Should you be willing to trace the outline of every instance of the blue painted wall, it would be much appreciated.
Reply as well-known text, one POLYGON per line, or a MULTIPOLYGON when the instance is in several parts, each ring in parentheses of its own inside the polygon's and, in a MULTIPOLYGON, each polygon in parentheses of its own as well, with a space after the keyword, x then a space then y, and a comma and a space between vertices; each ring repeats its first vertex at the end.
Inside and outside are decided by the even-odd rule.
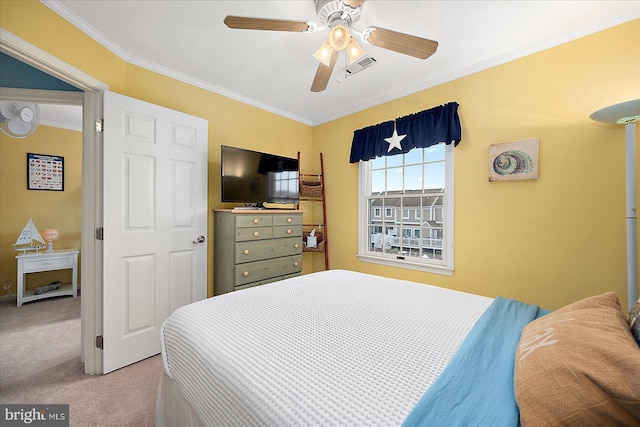
POLYGON ((0 87, 28 89, 36 89, 66 91, 81 91, 81 90, 48 74, 30 66, 4 53, 0 53, 0 87))

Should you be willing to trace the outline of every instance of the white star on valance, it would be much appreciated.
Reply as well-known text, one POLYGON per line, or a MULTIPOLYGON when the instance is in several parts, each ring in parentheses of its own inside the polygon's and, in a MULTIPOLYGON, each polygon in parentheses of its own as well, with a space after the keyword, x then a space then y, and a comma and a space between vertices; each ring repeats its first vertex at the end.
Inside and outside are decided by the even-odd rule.
POLYGON ((389 143, 388 151, 386 152, 390 152, 393 148, 397 148, 402 151, 401 142, 407 135, 398 135, 397 130, 394 123, 394 130, 393 135, 389 138, 385 138, 385 142, 389 143))

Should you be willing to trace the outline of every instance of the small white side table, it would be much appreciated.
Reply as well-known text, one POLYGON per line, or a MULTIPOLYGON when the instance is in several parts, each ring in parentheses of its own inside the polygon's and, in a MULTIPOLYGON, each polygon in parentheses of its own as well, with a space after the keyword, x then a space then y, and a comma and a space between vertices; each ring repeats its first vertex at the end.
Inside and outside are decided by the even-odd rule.
POLYGON ((79 251, 75 249, 59 249, 49 253, 45 252, 24 254, 16 256, 18 263, 17 292, 17 306, 19 307, 26 302, 58 296, 68 295, 77 296, 77 277, 78 255, 79 251), (59 270, 64 269, 72 269, 72 284, 61 285, 59 289, 43 293, 38 295, 34 294, 32 290, 25 290, 25 276, 29 273, 59 270))

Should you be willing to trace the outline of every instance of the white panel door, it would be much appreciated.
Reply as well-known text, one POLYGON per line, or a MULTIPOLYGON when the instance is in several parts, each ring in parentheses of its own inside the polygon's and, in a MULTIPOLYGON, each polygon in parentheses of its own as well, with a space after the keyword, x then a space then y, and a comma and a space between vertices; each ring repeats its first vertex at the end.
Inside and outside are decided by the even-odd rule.
POLYGON ((160 353, 160 328, 164 320, 178 307, 205 298, 207 289, 207 245, 203 238, 207 235, 207 140, 208 124, 206 120, 111 92, 104 92, 104 265, 103 372, 107 373, 156 354, 160 353))

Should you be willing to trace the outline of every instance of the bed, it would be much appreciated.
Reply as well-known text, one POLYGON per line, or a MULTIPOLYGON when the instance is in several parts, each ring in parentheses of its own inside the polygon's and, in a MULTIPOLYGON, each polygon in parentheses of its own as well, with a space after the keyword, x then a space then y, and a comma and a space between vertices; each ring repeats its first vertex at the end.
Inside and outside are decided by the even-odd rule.
POLYGON ((498 297, 494 299, 448 289, 343 270, 329 270, 218 296, 177 309, 163 324, 161 335, 164 371, 159 385, 155 426, 377 426, 490 425, 495 426, 540 425, 563 425, 600 420, 624 425, 640 425, 640 350, 614 292, 587 299, 551 313, 529 304, 498 297))

